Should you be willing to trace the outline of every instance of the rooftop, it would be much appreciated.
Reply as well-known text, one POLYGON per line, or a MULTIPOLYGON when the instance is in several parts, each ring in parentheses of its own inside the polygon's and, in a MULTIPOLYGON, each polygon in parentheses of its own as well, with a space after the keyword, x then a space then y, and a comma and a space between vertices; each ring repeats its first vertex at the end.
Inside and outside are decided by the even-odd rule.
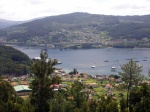
POLYGON ((16 85, 18 86, 14 86, 15 91, 18 92, 24 90, 31 90, 28 85, 16 85))

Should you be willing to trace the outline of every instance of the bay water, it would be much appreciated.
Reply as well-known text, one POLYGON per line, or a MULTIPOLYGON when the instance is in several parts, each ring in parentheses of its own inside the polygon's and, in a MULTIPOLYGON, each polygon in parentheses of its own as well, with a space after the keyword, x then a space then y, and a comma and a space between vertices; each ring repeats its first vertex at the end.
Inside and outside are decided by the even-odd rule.
MULTIPOLYGON (((139 64, 143 66, 143 71, 142 73, 147 76, 148 72, 150 68, 150 49, 129 49, 123 48, 119 49, 115 48, 104 48, 100 49, 81 49, 75 50, 69 49, 65 50, 53 49, 48 49, 48 54, 49 58, 53 59, 57 59, 59 61, 63 63, 56 66, 57 68, 61 68, 68 73, 69 72, 73 70, 75 68, 81 73, 86 73, 90 75, 105 75, 118 74, 119 71, 121 71, 121 67, 122 65, 127 63, 131 58, 139 64), (116 71, 114 72, 111 71, 111 67, 116 67, 116 71), (90 68, 93 66, 94 66, 94 68, 90 68)), ((40 57, 41 48, 35 47, 23 47, 15 46, 13 47, 23 52, 29 56, 30 58, 39 57, 40 57)))

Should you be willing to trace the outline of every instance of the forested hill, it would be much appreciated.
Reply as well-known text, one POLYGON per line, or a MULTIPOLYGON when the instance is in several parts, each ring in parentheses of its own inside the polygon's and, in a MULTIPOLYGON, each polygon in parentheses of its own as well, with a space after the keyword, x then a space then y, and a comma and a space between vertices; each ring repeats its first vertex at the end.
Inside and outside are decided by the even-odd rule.
POLYGON ((0 31, 0 36, 8 41, 15 42, 24 42, 29 44, 32 43, 36 42, 40 44, 41 43, 46 39, 43 37, 48 37, 47 40, 49 43, 70 42, 75 42, 77 43, 82 42, 86 43, 91 42, 99 42, 107 40, 121 39, 134 40, 141 40, 150 39, 150 15, 138 16, 121 16, 101 15, 85 13, 70 13, 72 14, 67 14, 63 15, 46 17, 15 26, 0 31))
POLYGON ((11 26, 16 25, 23 23, 23 21, 12 21, 8 20, 0 19, 0 29, 6 28, 11 26))
POLYGON ((30 60, 28 56, 20 51, 8 46, 0 45, 0 75, 23 75, 27 74, 28 70, 27 70, 28 68, 26 67, 30 64, 30 60))

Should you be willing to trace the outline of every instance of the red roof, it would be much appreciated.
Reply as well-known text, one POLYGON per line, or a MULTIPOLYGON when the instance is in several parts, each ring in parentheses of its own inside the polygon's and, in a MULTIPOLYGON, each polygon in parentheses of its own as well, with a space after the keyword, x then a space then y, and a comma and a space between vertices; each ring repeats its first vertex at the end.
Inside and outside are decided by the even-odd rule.
POLYGON ((21 85, 26 85, 29 84, 25 81, 21 81, 21 85))
POLYGON ((18 84, 18 82, 11 82, 12 87, 13 86, 17 86, 18 84))
POLYGON ((110 84, 106 84, 106 88, 107 86, 108 88, 113 86, 110 84))

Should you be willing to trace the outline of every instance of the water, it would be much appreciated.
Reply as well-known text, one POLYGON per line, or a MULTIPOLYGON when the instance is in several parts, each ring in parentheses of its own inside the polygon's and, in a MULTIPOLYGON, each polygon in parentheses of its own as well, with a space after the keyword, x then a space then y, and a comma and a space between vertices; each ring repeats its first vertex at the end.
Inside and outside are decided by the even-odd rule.
MULTIPOLYGON (((62 62, 62 64, 56 66, 59 68, 61 68, 67 72, 69 72, 73 70, 75 67, 80 73, 82 72, 87 73, 91 75, 103 74, 106 75, 114 74, 118 74, 118 70, 119 71, 121 71, 121 65, 126 64, 131 58, 135 61, 139 61, 138 64, 143 65, 143 74, 146 75, 148 74, 148 71, 150 67, 150 49, 124 49, 108 48, 105 48, 101 49, 97 49, 79 50, 65 50, 59 51, 61 50, 48 49, 48 54, 49 58, 54 59, 56 59, 62 62), (112 72, 111 69, 112 66, 116 67, 117 71, 117 72, 112 72), (95 68, 91 68, 91 66, 96 66, 95 68)), ((39 57, 40 55, 41 50, 40 48, 26 47, 14 47, 17 49, 27 54, 30 58, 39 57)))

